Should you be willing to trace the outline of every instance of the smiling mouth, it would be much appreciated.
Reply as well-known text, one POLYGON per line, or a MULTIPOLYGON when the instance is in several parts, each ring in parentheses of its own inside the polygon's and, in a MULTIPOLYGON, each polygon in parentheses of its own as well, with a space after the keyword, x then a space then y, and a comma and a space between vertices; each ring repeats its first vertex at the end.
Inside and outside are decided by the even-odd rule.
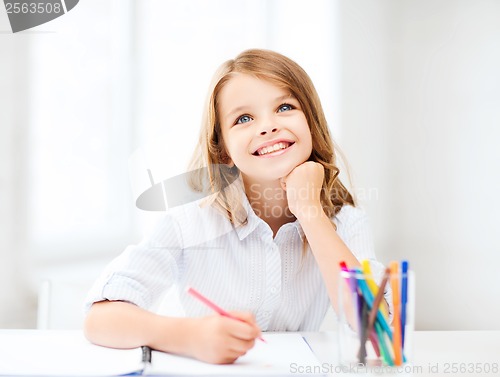
POLYGON ((252 154, 255 156, 263 156, 269 154, 286 149, 293 145, 295 143, 291 142, 279 142, 273 145, 264 147, 259 149, 252 154))

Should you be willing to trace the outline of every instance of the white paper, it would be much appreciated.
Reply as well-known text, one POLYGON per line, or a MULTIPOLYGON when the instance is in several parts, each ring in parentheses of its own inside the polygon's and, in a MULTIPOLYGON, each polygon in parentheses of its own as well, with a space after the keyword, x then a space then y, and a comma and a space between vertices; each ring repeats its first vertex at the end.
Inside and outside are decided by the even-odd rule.
POLYGON ((114 376, 143 370, 142 352, 140 348, 125 350, 96 346, 87 341, 81 331, 27 330, 14 330, 10 331, 1 331, 0 336, 0 376, 114 376))
MULTIPOLYGON (((81 331, 27 330, 1 330, 0 335, 0 376, 115 376, 144 371, 141 348, 125 350, 96 346, 87 341, 81 331)), ((263 333, 266 343, 258 341, 252 349, 233 364, 221 365, 210 364, 188 358, 156 351, 152 351, 152 364, 147 370, 149 375, 269 375, 288 375, 292 373, 292 364, 319 369, 320 363, 299 333, 263 333)))
POLYGON ((316 370, 320 370, 320 363, 300 334, 296 333, 263 333, 266 343, 257 340, 254 347, 245 355, 241 357, 233 364, 216 365, 206 363, 192 359, 159 352, 153 352, 151 369, 148 374, 197 375, 230 375, 234 376, 243 375, 288 375, 292 373, 292 364, 310 367, 316 366, 316 370))

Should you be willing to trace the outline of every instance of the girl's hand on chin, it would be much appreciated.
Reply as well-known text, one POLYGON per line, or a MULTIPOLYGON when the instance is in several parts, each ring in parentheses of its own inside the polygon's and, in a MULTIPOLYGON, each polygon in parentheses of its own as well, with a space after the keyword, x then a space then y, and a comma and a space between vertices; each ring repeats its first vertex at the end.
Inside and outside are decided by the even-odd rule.
POLYGON ((286 177, 281 178, 281 184, 284 190, 286 190, 289 209, 297 219, 308 219, 314 216, 320 215, 323 211, 320 199, 321 191, 324 178, 324 167, 319 163, 311 161, 307 161, 295 167, 286 177))

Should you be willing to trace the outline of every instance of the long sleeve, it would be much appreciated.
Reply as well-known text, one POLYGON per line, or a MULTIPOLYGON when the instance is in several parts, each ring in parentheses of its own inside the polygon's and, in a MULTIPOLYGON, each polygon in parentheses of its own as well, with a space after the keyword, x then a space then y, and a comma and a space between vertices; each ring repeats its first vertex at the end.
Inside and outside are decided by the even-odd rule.
POLYGON ((117 300, 130 302, 145 308, 150 308, 156 301, 178 278, 178 263, 182 249, 182 241, 180 231, 176 222, 171 216, 165 216, 159 223, 151 235, 138 245, 129 246, 123 253, 112 261, 94 284, 86 299, 86 310, 95 302, 105 300, 117 300))

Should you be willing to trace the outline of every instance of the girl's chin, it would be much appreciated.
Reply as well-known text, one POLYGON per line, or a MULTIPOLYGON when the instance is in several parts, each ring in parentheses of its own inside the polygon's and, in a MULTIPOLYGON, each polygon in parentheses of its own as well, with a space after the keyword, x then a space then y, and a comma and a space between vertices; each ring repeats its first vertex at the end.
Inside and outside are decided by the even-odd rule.
POLYGON ((280 183, 282 182, 284 178, 286 178, 293 169, 288 170, 288 171, 275 174, 257 175, 253 175, 249 176, 247 175, 243 175, 243 178, 245 182, 261 183, 264 184, 269 185, 273 183, 280 183))
POLYGON ((300 165, 301 163, 295 164, 297 163, 279 164, 282 166, 277 166, 270 162, 265 171, 259 165, 259 168, 253 170, 257 173, 248 174, 240 168, 243 178, 248 182, 250 181, 255 182, 270 183, 275 181, 279 181, 286 177, 294 170, 296 166, 300 165))
POLYGON ((293 165, 295 166, 291 166, 281 169, 280 169, 273 174, 273 179, 277 179, 280 180, 287 177, 295 168, 298 165, 293 165))

